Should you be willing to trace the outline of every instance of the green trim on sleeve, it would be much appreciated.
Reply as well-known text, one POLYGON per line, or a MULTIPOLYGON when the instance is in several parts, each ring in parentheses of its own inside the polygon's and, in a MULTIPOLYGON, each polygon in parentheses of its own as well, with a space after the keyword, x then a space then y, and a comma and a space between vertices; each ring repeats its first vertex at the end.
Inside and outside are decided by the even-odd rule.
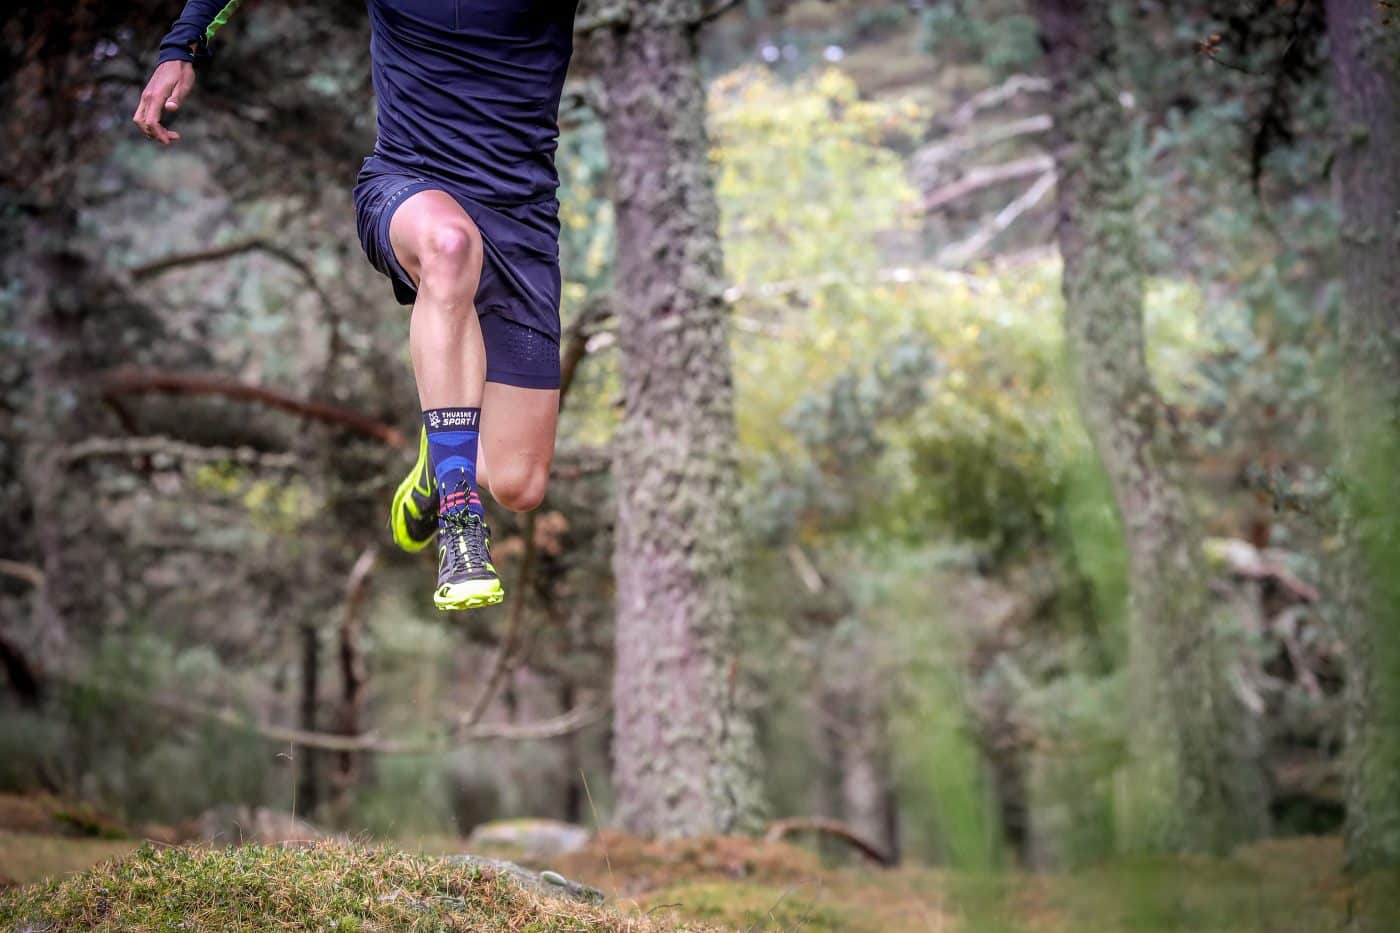
POLYGON ((217 13, 206 29, 205 38, 206 43, 212 40, 219 29, 226 24, 243 0, 231 0, 217 13))

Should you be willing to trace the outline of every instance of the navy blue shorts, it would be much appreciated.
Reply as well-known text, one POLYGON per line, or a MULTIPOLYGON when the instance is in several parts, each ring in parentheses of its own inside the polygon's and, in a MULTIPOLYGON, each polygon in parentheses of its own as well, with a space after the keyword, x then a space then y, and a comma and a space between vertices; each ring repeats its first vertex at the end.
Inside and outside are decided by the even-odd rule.
POLYGON ((489 207, 453 191, 449 185, 415 175, 363 171, 354 192, 359 238, 371 265, 390 279, 396 299, 405 306, 414 302, 417 288, 397 260, 390 241, 390 223, 396 208, 412 195, 424 190, 441 190, 452 196, 475 222, 482 236, 484 255, 480 282, 475 301, 486 350, 488 381, 527 388, 556 389, 560 386, 559 317, 561 283, 558 250, 557 200, 508 207, 489 207))

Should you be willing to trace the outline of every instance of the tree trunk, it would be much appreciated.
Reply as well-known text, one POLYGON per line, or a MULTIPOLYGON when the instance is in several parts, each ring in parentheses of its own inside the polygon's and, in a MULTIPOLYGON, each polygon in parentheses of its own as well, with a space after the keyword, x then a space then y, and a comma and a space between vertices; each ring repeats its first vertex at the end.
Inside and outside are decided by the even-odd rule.
POLYGON ((898 861, 897 815, 888 726, 888 684, 870 646, 871 633, 858 629, 834 632, 826 646, 820 671, 817 703, 822 712, 823 744, 832 772, 824 808, 817 810, 845 822, 859 835, 877 846, 891 861, 898 861))
POLYGON ((753 728, 742 707, 736 640, 737 477, 732 377, 725 306, 722 302, 718 212, 709 172, 704 93, 697 66, 698 2, 632 2, 627 16, 599 34, 601 77, 607 95, 606 136, 616 220, 615 292, 625 408, 614 461, 618 508, 614 562, 617 589, 614 770, 620 825, 636 833, 674 837, 754 828, 760 807, 753 728))
MULTIPOLYGON (((300 728, 307 732, 316 732, 318 728, 319 654, 319 633, 314 625, 304 624, 300 627, 302 644, 301 669, 300 728)), ((307 819, 313 818, 319 805, 319 752, 311 748, 301 748, 294 751, 293 763, 296 769, 296 793, 295 814, 307 819)))
POLYGON ((1125 844, 1134 849, 1219 851, 1262 832, 1266 818, 1256 762, 1228 761, 1240 744, 1232 730, 1242 724, 1218 669, 1199 537, 1174 459, 1172 432, 1147 368, 1144 338, 1144 274, 1133 214, 1134 199, 1128 163, 1129 125, 1121 104, 1113 29, 1104 0, 1038 0, 1035 5, 1054 89, 1054 152, 1058 174, 1058 235, 1062 257, 1067 334, 1082 415, 1112 487, 1130 558, 1130 772, 1125 844))
POLYGON ((1346 826, 1347 862, 1357 870, 1400 865, 1400 580, 1395 567, 1400 557, 1400 327, 1400 34, 1396 24, 1383 25, 1382 5, 1372 0, 1327 0, 1334 112, 1339 146, 1335 172, 1342 216, 1342 266, 1345 288, 1340 337, 1342 357, 1339 416, 1346 490, 1342 600, 1343 626, 1348 648, 1346 826))

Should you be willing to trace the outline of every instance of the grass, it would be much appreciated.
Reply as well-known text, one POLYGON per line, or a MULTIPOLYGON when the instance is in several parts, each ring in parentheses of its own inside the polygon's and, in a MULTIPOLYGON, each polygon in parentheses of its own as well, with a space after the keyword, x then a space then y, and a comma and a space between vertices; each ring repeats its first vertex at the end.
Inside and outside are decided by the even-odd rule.
POLYGON ((378 848, 321 843, 307 848, 244 847, 223 849, 142 847, 127 858, 109 861, 69 878, 0 894, 0 925, 3 929, 144 931, 205 930, 235 931, 308 929, 352 933, 375 931, 529 931, 633 931, 674 930, 648 917, 536 896, 493 872, 378 848))
MULTIPOLYGON (((873 933, 938 930, 956 933, 1318 933, 1331 930, 1400 930, 1400 875, 1351 880, 1343 874, 1340 842, 1333 838, 1281 839, 1250 846, 1228 859, 1193 858, 1121 860, 1071 874, 1005 873, 981 876, 913 865, 892 870, 825 866, 806 849, 729 837, 655 843, 604 832, 584 850, 543 865, 610 892, 614 906, 601 908, 542 898, 493 873, 388 849, 325 843, 309 848, 172 849, 149 846, 75 876, 0 894, 0 929, 72 930, 279 929, 353 930, 614 931, 735 930, 873 933)), ((123 855, 122 843, 0 832, 0 866, 37 846, 45 847, 53 872, 69 871, 82 856, 123 855), (78 847, 60 859, 52 854, 69 845, 78 847)), ((443 839, 418 848, 462 852, 462 842, 443 839)), ((29 863, 36 870, 46 857, 36 855, 29 863)))
POLYGON ((96 863, 129 854, 139 846, 138 841, 63 837, 44 834, 18 833, 0 830, 0 889, 13 885, 27 884, 84 870, 96 863))

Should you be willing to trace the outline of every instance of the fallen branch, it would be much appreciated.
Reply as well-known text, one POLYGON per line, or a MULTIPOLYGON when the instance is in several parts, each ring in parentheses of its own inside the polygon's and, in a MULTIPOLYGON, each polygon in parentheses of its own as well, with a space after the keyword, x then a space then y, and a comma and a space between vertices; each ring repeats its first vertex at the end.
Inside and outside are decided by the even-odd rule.
POLYGON ((971 123, 981 111, 995 107, 1023 93, 1042 93, 1051 89, 1049 80, 1041 77, 1017 74, 1009 77, 1001 84, 977 93, 962 104, 954 113, 947 123, 950 129, 961 129, 971 123))
POLYGON ((994 125, 980 132, 960 134, 929 145, 915 153, 912 161, 915 173, 922 175, 934 172, 943 163, 960 154, 1021 137, 1039 134, 1049 130, 1053 123, 1049 114, 1039 114, 994 125))
POLYGON ((1293 573, 1279 560, 1247 541, 1231 538, 1210 538, 1205 543, 1204 548, 1209 559, 1219 563, 1232 575, 1249 579, 1262 580, 1274 583, 1292 599, 1304 603, 1315 603, 1321 598, 1319 591, 1293 573))
POLYGON ((396 428, 361 413, 336 405, 300 399, 279 391, 230 379, 178 373, 164 373, 142 370, 122 369, 107 373, 101 379, 102 394, 107 397, 148 394, 209 395, 250 402, 294 414, 308 419, 339 426, 394 447, 404 446, 405 438, 396 428))
POLYGON ((0 575, 22 580, 37 589, 43 587, 45 580, 44 572, 37 565, 8 560, 0 559, 0 575))
POLYGON ((972 235, 941 250, 937 258, 938 263, 953 266, 960 266, 972 260, 996 238, 1024 214, 1036 206, 1053 188, 1056 182, 1056 174, 1052 171, 1044 174, 1024 192, 972 235))
MULTIPOLYGON (((339 712, 338 731, 348 736, 359 734, 367 672, 360 646, 361 612, 368 594, 370 581, 378 562, 379 548, 372 544, 363 550, 353 565, 347 579, 344 609, 338 631, 338 655, 341 683, 341 704, 339 712)), ((340 752, 331 779, 338 802, 343 806, 359 772, 357 757, 351 752, 340 752)))
POLYGON ((778 843, 790 834, 798 832, 811 832, 831 836, 847 843, 873 862, 884 867, 891 867, 895 864, 894 859, 877 846, 861 836, 850 826, 837 820, 818 817, 792 818, 775 821, 768 827, 763 840, 768 843, 778 843))
POLYGON ((66 672, 49 674, 50 679, 119 697, 137 703, 143 703, 179 719, 213 722, 278 743, 291 743, 302 748, 346 753, 361 752, 385 755, 425 755, 440 754, 475 742, 492 740, 521 741, 547 740, 570 735, 600 722, 611 707, 606 699, 580 706, 557 716, 528 723, 482 723, 466 725, 461 718, 447 723, 447 731, 439 737, 415 741, 403 741, 384 738, 374 731, 350 735, 305 730, 256 721, 227 708, 223 708, 187 695, 151 694, 128 685, 91 680, 66 672))
POLYGON ((1045 155, 1038 155, 993 165, 973 167, 958 180, 937 189, 926 195, 921 206, 923 213, 932 213, 975 192, 1010 181, 1043 174, 1053 169, 1054 165, 1052 157, 1045 155))

